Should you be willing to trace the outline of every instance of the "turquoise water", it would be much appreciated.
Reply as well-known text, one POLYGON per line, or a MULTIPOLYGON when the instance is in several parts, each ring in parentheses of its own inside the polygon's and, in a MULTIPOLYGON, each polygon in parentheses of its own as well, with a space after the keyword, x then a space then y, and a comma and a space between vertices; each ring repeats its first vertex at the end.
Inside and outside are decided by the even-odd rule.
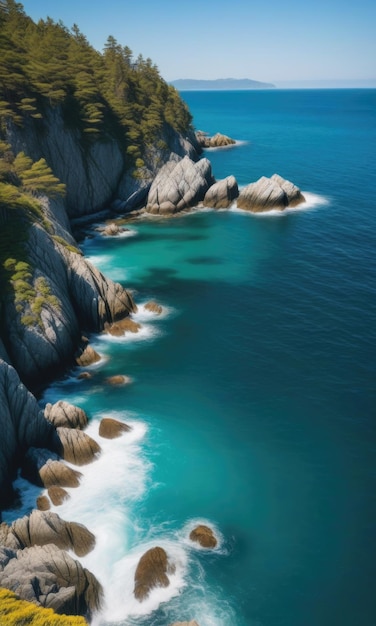
POLYGON ((307 194, 307 205, 282 215, 253 216, 239 211, 199 211, 175 219, 131 222, 129 236, 113 239, 94 236, 83 244, 84 253, 103 271, 133 290, 140 312, 134 317, 144 325, 140 334, 119 339, 92 336, 92 343, 104 357, 89 380, 78 381, 74 372, 45 391, 44 402, 62 397, 83 407, 91 417, 89 432, 97 438, 97 419, 111 414, 134 425, 132 433, 117 440, 100 442, 104 450, 101 459, 86 469, 83 485, 59 511, 63 517, 84 522, 98 537, 98 548, 83 561, 105 585, 107 604, 97 624, 165 626, 176 620, 195 619, 203 626, 372 626, 376 625, 375 574, 376 471, 375 466, 375 200, 376 90, 313 91, 270 91, 256 92, 184 92, 198 129, 229 134, 241 142, 235 148, 207 152, 217 178, 233 173, 241 186, 274 171, 294 181, 307 194), (148 547, 162 545, 178 567, 168 590, 156 590, 142 606, 132 599, 133 577, 138 558, 148 547), (197 519, 213 525, 221 541, 212 554, 196 548, 187 539, 197 519), (134 384, 120 388, 108 387, 106 377, 121 373, 131 376, 134 384), (144 311, 143 304, 153 298, 165 307, 161 318, 144 311))

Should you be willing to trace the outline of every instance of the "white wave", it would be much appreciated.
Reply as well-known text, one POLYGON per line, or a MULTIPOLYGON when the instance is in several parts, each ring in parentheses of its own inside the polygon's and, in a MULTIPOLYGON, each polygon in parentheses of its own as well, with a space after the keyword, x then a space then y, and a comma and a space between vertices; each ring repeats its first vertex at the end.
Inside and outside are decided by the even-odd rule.
POLYGON ((330 198, 321 195, 306 191, 301 191, 306 201, 302 205, 298 205, 297 210, 300 206, 304 209, 314 208, 318 206, 322 206, 330 204, 330 198))
MULTIPOLYGON (((85 432, 101 445, 101 453, 93 463, 78 468, 83 475, 78 488, 67 488, 70 498, 58 507, 51 506, 63 519, 83 524, 96 536, 96 546, 92 552, 80 560, 100 580, 106 591, 112 584, 114 568, 117 562, 126 556, 132 538, 137 532, 137 526, 133 518, 131 509, 135 501, 139 501, 145 491, 152 465, 142 454, 140 443, 148 430, 145 423, 134 421, 125 413, 121 416, 117 412, 116 419, 120 417, 133 429, 118 438, 110 440, 100 437, 98 433, 99 420, 92 420, 85 432)), ((67 463, 72 467, 77 467, 67 463)))
POLYGON ((216 151, 221 150, 219 151, 231 149, 242 145, 247 145, 249 142, 245 140, 235 140, 235 142, 236 143, 223 146, 216 146, 212 147, 204 148, 205 152, 207 151, 209 152, 216 151))
POLYGON ((132 617, 148 615, 162 603, 170 600, 175 596, 179 595, 186 584, 186 578, 188 561, 185 551, 175 542, 163 538, 141 544, 113 564, 110 575, 105 584, 105 606, 95 623, 100 624, 104 621, 119 621, 132 617), (158 546, 166 551, 169 563, 175 567, 174 573, 168 575, 170 583, 166 588, 159 587, 152 589, 148 597, 141 604, 134 596, 134 578, 136 569, 140 559, 146 551, 158 546))
POLYGON ((156 321, 167 318, 176 313, 176 311, 173 307, 167 306, 158 302, 162 308, 162 312, 159 314, 149 310, 144 307, 149 301, 142 303, 138 303, 138 308, 137 312, 132 314, 132 318, 137 322, 141 323, 147 321, 156 321))
MULTIPOLYGON (((162 332, 152 324, 143 324, 141 328, 136 333, 132 332, 124 332, 124 334, 120 336, 114 336, 108 333, 104 333, 97 337, 97 344, 104 343, 113 343, 142 342, 142 341, 154 339, 162 334, 162 332)), ((132 314, 132 319, 138 321, 134 316, 138 314, 132 314)))
POLYGON ((324 196, 309 192, 301 191, 305 198, 305 201, 295 207, 288 207, 282 210, 278 209, 272 209, 267 211, 255 212, 243 209, 237 207, 236 201, 232 204, 229 210, 236 213, 247 214, 253 217, 261 218, 266 217, 282 217, 287 214, 295 213, 313 209, 322 206, 330 204, 330 199, 324 196))
POLYGON ((113 262, 114 258, 112 255, 96 254, 92 254, 94 255, 85 255, 85 260, 86 260, 90 263, 96 267, 103 267, 109 265, 113 262))
MULTIPOLYGON (((166 602, 179 593, 185 585, 188 560, 185 550, 178 542, 158 535, 153 539, 139 540, 144 531, 138 527, 137 521, 132 511, 135 502, 140 501, 147 487, 151 471, 152 465, 143 455, 140 445, 147 431, 146 423, 132 420, 132 414, 113 411, 108 414, 127 423, 133 429, 116 439, 108 440, 98 436, 98 419, 92 421, 85 432, 101 445, 101 454, 93 463, 79 468, 83 475, 79 488, 67 489, 71 498, 58 507, 51 507, 64 519, 84 524, 96 536, 96 545, 93 552, 78 560, 96 576, 103 586, 105 594, 105 606, 93 623, 98 625, 111 621, 120 621, 132 616, 146 615, 157 608, 161 602, 166 602), (148 598, 141 603, 134 597, 134 575, 141 556, 149 549, 160 545, 166 552, 170 563, 175 566, 175 572, 169 575, 170 583, 167 588, 157 588, 152 590, 148 598)), ((161 531, 162 526, 158 528, 157 533, 161 531)))
POLYGON ((121 232, 117 235, 115 235, 115 237, 122 238, 126 238, 136 236, 140 233, 136 230, 126 228, 126 230, 120 231, 121 232))

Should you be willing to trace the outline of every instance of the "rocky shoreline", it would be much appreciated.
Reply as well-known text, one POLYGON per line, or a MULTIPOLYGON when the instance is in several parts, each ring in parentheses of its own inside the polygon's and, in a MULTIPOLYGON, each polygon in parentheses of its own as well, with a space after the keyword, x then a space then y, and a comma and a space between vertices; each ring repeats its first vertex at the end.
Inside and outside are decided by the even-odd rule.
MULTIPOLYGON (((11 293, 3 299, 1 313, 6 332, 0 339, 0 403, 2 407, 3 436, 0 443, 0 468, 1 508, 8 506, 13 498, 12 482, 18 470, 29 481, 45 490, 31 514, 10 524, 0 524, 0 586, 15 592, 21 598, 52 609, 59 614, 81 615, 89 620, 100 608, 104 592, 98 580, 66 551, 83 556, 95 547, 95 539, 90 530, 79 524, 63 520, 50 510, 51 504, 58 507, 69 495, 67 489, 79 487, 81 474, 78 467, 95 461, 101 453, 99 445, 84 432, 89 419, 82 410, 62 401, 41 410, 36 399, 28 389, 36 390, 65 369, 75 364, 85 368, 100 359, 82 332, 106 332, 115 335, 139 331, 139 325, 131 317, 138 310, 131 293, 119 284, 107 279, 80 254, 70 230, 71 211, 44 198, 44 212, 51 222, 48 229, 38 222, 30 224, 25 250, 36 298, 42 300, 38 318, 25 325, 25 311, 20 311, 11 293)), ((227 209, 234 205, 246 211, 257 212, 293 207, 304 201, 304 197, 295 185, 276 174, 269 178, 263 177, 240 190, 234 175, 216 182, 209 159, 199 157, 200 147, 233 145, 234 141, 224 136, 202 139, 202 135, 190 140, 177 137, 170 143, 180 150, 170 152, 163 166, 153 168, 154 174, 129 187, 117 184, 118 197, 111 201, 111 211, 122 212, 132 209, 144 214, 169 217, 199 206, 217 209, 227 209)), ((142 556, 136 571, 134 595, 142 603, 153 587, 169 585, 169 577, 174 571, 174 564, 162 548, 156 546, 142 556)), ((189 538, 208 550, 215 549, 218 541, 209 527, 201 526, 193 530, 189 538)), ((99 424, 100 436, 111 438, 126 435, 129 429, 125 423, 106 419, 99 424)), ((87 194, 85 209, 80 199, 78 217, 85 215, 88 203, 95 211, 104 203, 87 194)), ((116 236, 122 232, 118 225, 111 222, 102 229, 103 236, 116 236)), ((127 384, 131 381, 119 373, 108 384, 127 384)), ((160 304, 153 302, 147 306, 156 314, 162 313, 160 304)), ((81 371, 80 376, 91 376, 89 372, 81 371)), ((84 185, 94 191, 87 179, 84 185)), ((196 622, 180 622, 192 626, 196 622)), ((76 201, 72 195, 69 206, 76 201)), ((20 140, 16 132, 15 145, 20 140)), ((81 182, 75 179, 74 188, 81 182)))

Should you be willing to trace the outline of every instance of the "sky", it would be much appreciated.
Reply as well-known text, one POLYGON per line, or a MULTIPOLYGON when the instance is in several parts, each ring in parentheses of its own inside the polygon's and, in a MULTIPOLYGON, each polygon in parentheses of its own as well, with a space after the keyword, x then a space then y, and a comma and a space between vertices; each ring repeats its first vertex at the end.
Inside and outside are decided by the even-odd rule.
POLYGON ((350 81, 357 81, 362 86, 370 81, 376 87, 376 0, 252 0, 155 0, 64 0, 58 3, 47 0, 23 0, 24 11, 35 21, 49 17, 70 27, 75 23, 95 48, 101 51, 108 36, 113 35, 121 45, 128 46, 137 58, 140 53, 158 66, 161 76, 167 81, 183 78, 205 79, 228 78, 245 78, 273 83, 278 86, 301 85, 308 83, 329 87, 334 80, 345 86, 350 81))

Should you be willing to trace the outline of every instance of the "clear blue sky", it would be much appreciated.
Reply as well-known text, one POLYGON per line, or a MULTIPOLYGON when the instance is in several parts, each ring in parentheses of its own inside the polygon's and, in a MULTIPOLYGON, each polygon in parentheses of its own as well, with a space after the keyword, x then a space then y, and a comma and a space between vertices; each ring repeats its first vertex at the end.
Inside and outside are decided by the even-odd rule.
POLYGON ((47 0, 23 0, 22 5, 34 21, 49 16, 56 21, 60 19, 70 28, 75 22, 94 47, 101 51, 108 35, 113 35, 120 44, 129 46, 136 57, 140 53, 158 65, 162 77, 168 81, 180 78, 208 79, 234 77, 279 83, 288 81, 323 80, 376 79, 376 0, 201 0, 183 2, 176 0, 65 0, 58 2, 47 0))

